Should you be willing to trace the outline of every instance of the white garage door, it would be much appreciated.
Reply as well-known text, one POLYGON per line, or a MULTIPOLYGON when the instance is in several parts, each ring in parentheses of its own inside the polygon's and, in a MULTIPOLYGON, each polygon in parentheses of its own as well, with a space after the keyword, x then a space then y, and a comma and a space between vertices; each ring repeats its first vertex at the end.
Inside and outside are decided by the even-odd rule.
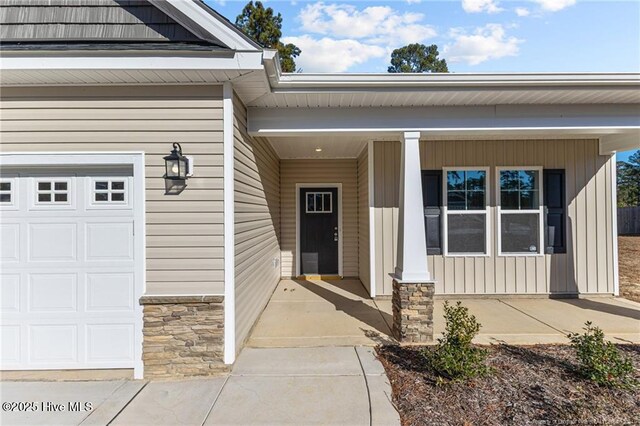
POLYGON ((132 170, 95 167, 89 170, 44 169, 11 171, 5 168, 0 179, 0 222, 1 337, 2 370, 23 369, 126 368, 134 368, 136 336, 139 312, 137 301, 140 294, 135 264, 133 177, 132 170))

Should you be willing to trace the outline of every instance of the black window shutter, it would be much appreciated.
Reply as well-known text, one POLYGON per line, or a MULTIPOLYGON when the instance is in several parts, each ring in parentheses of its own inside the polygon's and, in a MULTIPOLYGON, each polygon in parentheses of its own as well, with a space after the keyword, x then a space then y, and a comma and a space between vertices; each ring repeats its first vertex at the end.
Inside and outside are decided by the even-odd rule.
POLYGON ((437 255, 442 254, 441 217, 443 204, 442 199, 442 170, 422 170, 422 187, 426 237, 427 251, 427 255, 437 255))
POLYGON ((549 254, 560 253, 566 253, 566 206, 565 169, 544 169, 544 195, 545 217, 545 253, 549 254))

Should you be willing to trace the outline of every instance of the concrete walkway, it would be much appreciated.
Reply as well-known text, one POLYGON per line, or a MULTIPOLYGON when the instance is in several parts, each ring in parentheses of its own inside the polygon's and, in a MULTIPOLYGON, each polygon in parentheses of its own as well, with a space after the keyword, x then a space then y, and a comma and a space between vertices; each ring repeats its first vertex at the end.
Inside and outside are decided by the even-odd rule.
POLYGON ((0 398, 2 402, 34 401, 48 404, 49 411, 25 412, 20 413, 3 411, 0 415, 0 423, 8 425, 262 425, 268 424, 390 425, 399 424, 399 417, 391 403, 391 389, 381 364, 375 357, 372 347, 340 347, 272 349, 245 349, 238 359, 231 375, 216 378, 158 382, 132 381, 62 382, 0 382, 0 398), (69 402, 91 402, 92 410, 69 411, 69 402))

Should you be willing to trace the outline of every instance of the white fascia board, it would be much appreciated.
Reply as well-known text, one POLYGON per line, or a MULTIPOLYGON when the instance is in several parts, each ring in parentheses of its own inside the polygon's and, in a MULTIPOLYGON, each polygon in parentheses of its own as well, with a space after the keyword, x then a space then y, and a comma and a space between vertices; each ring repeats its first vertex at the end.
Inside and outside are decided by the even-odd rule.
POLYGON ((198 27, 197 29, 205 32, 212 38, 218 40, 231 49, 241 51, 257 51, 261 50, 259 46, 249 39, 227 22, 214 11, 208 11, 203 8, 209 7, 205 5, 198 5, 195 1, 189 0, 149 0, 153 5, 169 15, 188 29, 194 24, 198 27), (185 17, 191 22, 185 22, 185 17), (179 12, 177 15, 175 11, 179 12))
POLYGON ((610 155, 616 152, 621 152, 636 149, 640 149, 640 130, 632 130, 625 133, 607 135, 600 138, 599 145, 599 151, 600 155, 610 155))
POLYGON ((248 123, 249 133, 253 135, 276 136, 293 136, 298 133, 343 132, 402 132, 411 130, 418 131, 437 132, 465 131, 469 132, 482 131, 498 131, 557 129, 610 133, 619 133, 640 128, 640 117, 637 113, 637 105, 621 105, 510 105, 506 106, 383 108, 248 108, 248 123))
MULTIPOLYGON (((142 54, 135 56, 69 56, 49 55, 36 57, 31 56, 3 56, 0 60, 0 70, 90 70, 94 69, 121 70, 214 70, 218 69, 227 70, 258 70, 263 68, 262 61, 262 52, 231 52, 218 55, 195 56, 191 55, 185 56, 177 54, 169 56, 146 56, 142 54)), ((111 52, 112 55, 117 55, 117 52, 111 52)))

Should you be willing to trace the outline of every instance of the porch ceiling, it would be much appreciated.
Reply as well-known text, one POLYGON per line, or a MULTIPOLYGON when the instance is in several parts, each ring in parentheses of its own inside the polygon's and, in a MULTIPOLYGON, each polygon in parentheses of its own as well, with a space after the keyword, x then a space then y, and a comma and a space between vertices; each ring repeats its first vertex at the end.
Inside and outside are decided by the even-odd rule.
POLYGON ((300 136, 269 137, 268 139, 275 151, 281 159, 319 159, 356 158, 363 150, 368 140, 375 139, 380 139, 382 135, 363 133, 327 133, 325 134, 315 134, 300 136))

